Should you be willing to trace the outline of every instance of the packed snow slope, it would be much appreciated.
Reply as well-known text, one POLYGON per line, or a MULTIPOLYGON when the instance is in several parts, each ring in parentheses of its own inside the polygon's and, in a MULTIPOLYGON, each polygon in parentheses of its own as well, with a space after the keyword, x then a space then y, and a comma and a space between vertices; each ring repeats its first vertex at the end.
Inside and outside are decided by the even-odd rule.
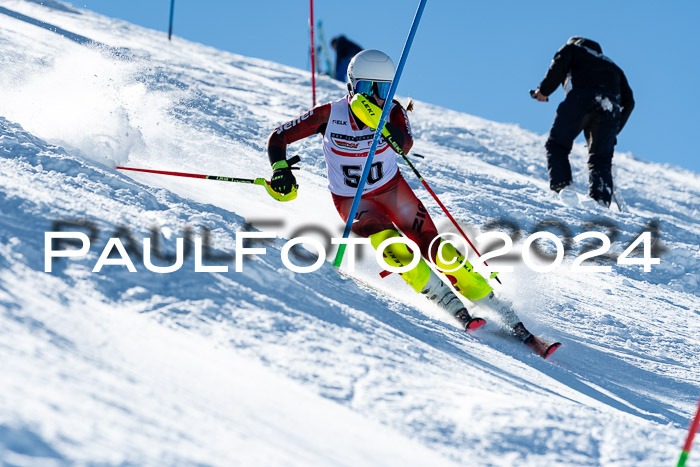
MULTIPOLYGON (((307 72, 202 46, 56 2, 1 0, 0 5, 0 463, 7 465, 105 464, 110 465, 502 465, 653 466, 674 464, 700 391, 699 286, 700 180, 698 174, 616 153, 617 185, 628 212, 562 204, 547 188, 542 135, 418 102, 412 115, 417 168, 471 235, 499 229, 515 237, 514 272, 502 273, 498 292, 513 300, 522 320, 537 335, 564 343, 549 361, 543 360, 509 338, 496 317, 474 307, 489 323, 469 337, 394 275, 379 280, 379 268, 366 251, 353 280, 341 277, 329 262, 308 275, 291 272, 280 259, 285 240, 302 235, 339 237, 343 227, 327 191, 319 136, 290 146, 290 155, 300 155, 299 198, 286 204, 273 201, 259 186, 116 171, 115 165, 250 178, 270 176, 265 147, 269 132, 310 108, 310 80, 307 72), (525 237, 545 229, 563 239, 588 231, 604 232, 614 241, 608 254, 583 263, 612 266, 609 272, 582 273, 571 268, 583 245, 573 241, 560 267, 539 274, 516 258, 525 237), (45 231, 83 231, 91 240, 87 255, 56 259, 45 273, 45 231), (616 258, 642 231, 651 231, 658 263, 645 273, 641 265, 617 265, 616 258), (119 237, 136 271, 108 262, 97 272, 92 272, 111 237, 119 237), (249 230, 278 236, 246 245, 267 251, 246 257, 237 273, 235 258, 243 258, 235 237, 249 230), (187 258, 177 272, 160 274, 146 269, 144 250, 157 267, 172 265, 178 239, 186 237, 187 258), (228 268, 226 272, 196 272, 194 240, 209 235, 204 265, 228 268)), ((402 170, 443 231, 451 230, 444 215, 407 169, 402 170)), ((577 144, 572 155, 577 191, 586 192, 585 147, 577 144)), ((319 78, 320 101, 342 97, 343 84, 319 78)), ((111 261, 123 261, 115 248, 111 261)), ((693 452, 688 465, 700 465, 693 452)))

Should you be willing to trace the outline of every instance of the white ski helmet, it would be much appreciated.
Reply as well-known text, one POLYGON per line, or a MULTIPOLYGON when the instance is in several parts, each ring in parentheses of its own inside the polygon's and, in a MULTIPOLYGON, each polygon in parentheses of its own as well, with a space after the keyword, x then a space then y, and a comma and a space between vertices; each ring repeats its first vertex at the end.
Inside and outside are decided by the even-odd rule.
POLYGON ((355 93, 357 81, 364 80, 379 82, 390 82, 393 80, 395 71, 393 62, 389 56, 378 50, 371 49, 364 50, 355 55, 350 62, 347 69, 348 84, 348 88, 351 94, 355 93))

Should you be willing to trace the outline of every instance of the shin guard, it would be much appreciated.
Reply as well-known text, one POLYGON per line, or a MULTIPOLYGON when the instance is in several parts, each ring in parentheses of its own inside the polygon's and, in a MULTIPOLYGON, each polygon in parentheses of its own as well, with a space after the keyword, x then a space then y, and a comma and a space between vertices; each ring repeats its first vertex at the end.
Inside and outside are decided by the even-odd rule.
POLYGON ((483 277, 478 273, 473 271, 473 267, 456 249, 451 243, 443 241, 440 245, 443 262, 440 258, 440 254, 437 254, 436 263, 440 271, 448 277, 455 287, 463 296, 469 300, 474 301, 481 299, 491 293, 493 289, 483 277), (463 263, 465 264, 456 270, 451 272, 456 266, 463 263))
MULTIPOLYGON (((396 267, 401 267, 409 264, 412 261, 414 253, 420 255, 419 251, 412 253, 404 243, 395 243, 388 246, 384 251, 384 260, 389 266, 396 267)), ((411 270, 400 274, 400 275, 415 291, 420 293, 427 283, 431 272, 430 268, 425 261, 421 258, 417 266, 411 270)), ((369 236, 372 245, 376 250, 380 244, 387 239, 401 236, 398 232, 392 229, 388 229, 369 236)))

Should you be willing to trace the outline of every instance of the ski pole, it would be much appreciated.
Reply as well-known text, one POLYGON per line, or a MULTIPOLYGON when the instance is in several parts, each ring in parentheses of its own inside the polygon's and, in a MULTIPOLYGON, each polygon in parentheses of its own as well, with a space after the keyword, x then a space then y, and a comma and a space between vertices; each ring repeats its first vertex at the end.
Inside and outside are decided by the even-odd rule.
MULTIPOLYGON (((245 183, 263 186, 271 197, 279 201, 290 201, 296 198, 297 194, 296 187, 290 193, 284 194, 275 191, 270 187, 270 182, 263 178, 257 178, 253 179, 229 177, 224 176, 196 174, 190 173, 166 171, 157 170, 126 167, 117 166, 116 169, 173 176, 193 178, 240 183, 245 183)), ((289 159, 288 163, 292 165, 299 162, 299 157, 295 156, 289 159)), ((298 168, 291 167, 296 171, 298 168)))
MULTIPOLYGON (((379 120, 365 164, 353 201, 348 217, 343 235, 344 239, 348 238, 360 200, 363 194, 365 184, 371 168, 373 158, 375 154, 381 134, 388 116, 392 101, 400 78, 421 17, 427 0, 420 0, 420 2, 411 25, 409 33, 404 45, 397 69, 391 83, 386 101, 379 120)), ((333 264, 336 267, 340 267, 346 247, 345 243, 340 244, 333 264)))
POLYGON ((694 436, 697 431, 700 424, 700 400, 699 402, 697 411, 695 417, 690 426, 688 434, 682 451, 678 462, 677 467, 685 467, 686 462, 688 458, 692 443, 693 443, 694 436))
MULTIPOLYGON (((418 171, 397 142, 392 137, 387 129, 383 127, 382 134, 385 139, 404 160, 426 189, 431 195, 471 247, 478 257, 482 257, 480 253, 446 208, 418 171)), ((376 118, 376 108, 362 96, 357 96, 351 103, 352 112, 359 117, 363 122, 369 126, 373 126, 372 117, 376 118)), ((498 283, 502 285, 500 280, 494 272, 491 277, 496 279, 498 283)), ((423 158, 423 156, 416 154, 416 156, 423 158)), ((483 265, 488 266, 485 260, 483 265)))
MULTIPOLYGON (((398 154, 400 154, 404 160, 430 194, 460 233, 471 247, 478 257, 482 256, 475 246, 450 213, 414 166, 403 151, 398 154)), ((496 274, 491 276, 502 286, 502 283, 496 274)), ((483 265, 488 266, 485 260, 483 265)))

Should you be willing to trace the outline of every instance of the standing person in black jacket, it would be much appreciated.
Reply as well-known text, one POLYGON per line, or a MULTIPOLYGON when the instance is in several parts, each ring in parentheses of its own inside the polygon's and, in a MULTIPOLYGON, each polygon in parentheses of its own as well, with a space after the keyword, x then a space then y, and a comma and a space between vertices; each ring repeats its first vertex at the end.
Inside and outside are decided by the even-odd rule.
POLYGON ((558 193, 572 183, 571 167, 568 158, 575 138, 583 129, 589 152, 589 195, 599 203, 609 208, 613 191, 612 160, 617 135, 625 125, 634 106, 633 93, 622 70, 609 58, 603 54, 600 45, 594 41, 580 37, 571 37, 556 54, 544 78, 531 96, 541 102, 548 102, 548 97, 561 84, 567 94, 565 99, 559 106, 546 145, 550 188, 558 193))
POLYGON ((336 60, 335 79, 345 82, 347 78, 347 72, 348 66, 352 58, 362 50, 360 46, 349 40, 343 34, 332 39, 330 43, 332 48, 336 51, 336 60))

